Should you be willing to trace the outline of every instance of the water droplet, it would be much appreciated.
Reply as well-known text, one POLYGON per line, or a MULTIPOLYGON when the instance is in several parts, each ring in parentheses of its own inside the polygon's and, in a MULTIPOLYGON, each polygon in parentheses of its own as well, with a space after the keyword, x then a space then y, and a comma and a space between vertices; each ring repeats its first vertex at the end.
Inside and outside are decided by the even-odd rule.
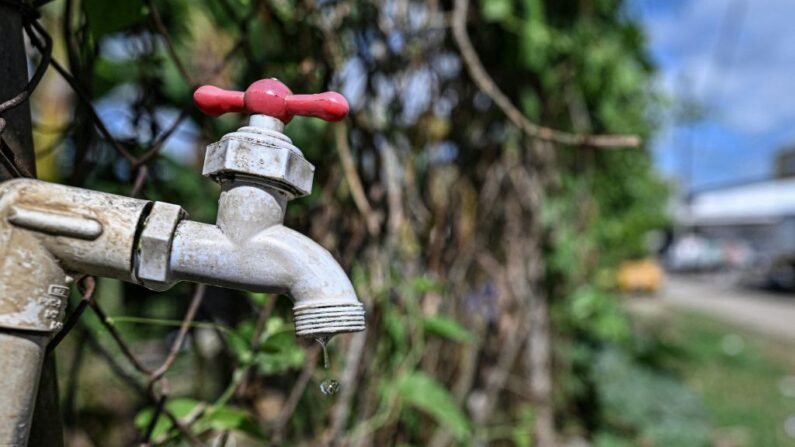
POLYGON ((332 378, 327 378, 321 382, 320 387, 321 392, 326 395, 334 395, 339 391, 340 387, 340 383, 336 380, 332 378))
POLYGON ((314 339, 319 343, 321 347, 323 352, 324 368, 329 369, 329 359, 327 347, 327 344, 330 338, 329 336, 321 336, 314 339))

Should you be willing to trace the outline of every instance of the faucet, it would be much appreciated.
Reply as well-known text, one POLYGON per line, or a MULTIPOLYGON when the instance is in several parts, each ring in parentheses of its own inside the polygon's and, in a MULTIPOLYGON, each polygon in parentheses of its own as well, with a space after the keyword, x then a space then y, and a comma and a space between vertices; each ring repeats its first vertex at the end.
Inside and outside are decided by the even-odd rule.
POLYGON ((221 192, 215 225, 191 221, 180 206, 163 202, 154 202, 28 179, 15 179, 0 184, 0 400, 0 445, 26 445, 42 362, 48 338, 62 328, 69 287, 76 275, 95 275, 135 283, 156 291, 166 290, 178 282, 187 281, 255 292, 287 293, 292 297, 295 328, 297 336, 315 338, 365 330, 365 313, 345 272, 328 251, 307 237, 283 225, 287 202, 310 193, 315 168, 283 132, 285 125, 296 115, 317 117, 329 121, 339 121, 348 114, 348 104, 342 95, 332 92, 310 95, 295 95, 277 79, 258 80, 241 93, 204 85, 195 91, 194 100, 200 110, 213 117, 229 112, 242 112, 250 115, 248 124, 207 147, 202 174, 221 184, 221 192))

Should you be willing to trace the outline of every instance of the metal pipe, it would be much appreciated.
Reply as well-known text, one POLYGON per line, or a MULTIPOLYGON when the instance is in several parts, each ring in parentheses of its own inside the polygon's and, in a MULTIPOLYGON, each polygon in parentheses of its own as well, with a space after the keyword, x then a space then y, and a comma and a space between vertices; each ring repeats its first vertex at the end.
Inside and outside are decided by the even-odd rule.
POLYGON ((0 446, 26 446, 35 404, 40 374, 45 354, 45 349, 49 334, 41 333, 8 330, 0 332, 0 373, 0 394, 3 402, 0 406, 0 446))
MULTIPOLYGON (((137 228, 148 202, 27 179, 17 179, 0 184, 0 400, 0 446, 24 446, 27 442, 47 341, 52 333, 60 329, 72 279, 64 270, 131 280, 132 255, 137 228)), ((38 422, 52 435, 43 436, 49 445, 60 445, 60 430, 48 427, 58 423, 57 419, 38 422)), ((58 415, 45 415, 56 419, 58 415)))
MULTIPOLYGON (((19 176, 36 177, 36 154, 33 148, 33 135, 31 131, 30 104, 26 97, 32 88, 28 76, 28 62, 25 53, 25 44, 22 32, 22 4, 11 2, 0 2, 0 86, 0 103, 5 103, 4 111, 0 112, 0 181, 19 176)), ((63 431, 57 404, 58 385, 54 374, 44 374, 41 379, 40 388, 32 425, 46 428, 46 430, 39 430, 31 440, 31 444, 58 447, 63 446, 63 431)), ((29 340, 22 336, 18 337, 18 332, 1 330, 4 334, 2 341, 2 348, 13 350, 13 345, 26 346, 29 340)), ((44 371, 54 371, 55 358, 50 354, 44 357, 44 371)), ((7 376, 7 370, 0 368, 0 377, 7 376)))

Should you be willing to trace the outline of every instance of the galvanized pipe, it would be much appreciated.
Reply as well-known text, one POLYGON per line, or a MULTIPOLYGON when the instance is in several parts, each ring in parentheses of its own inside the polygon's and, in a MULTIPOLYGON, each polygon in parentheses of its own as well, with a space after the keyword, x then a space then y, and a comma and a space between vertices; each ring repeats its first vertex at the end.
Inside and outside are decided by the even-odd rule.
POLYGON ((41 370, 46 350, 46 343, 49 337, 46 333, 5 330, 0 333, 0 394, 2 401, 0 405, 0 446, 26 446, 34 408, 41 370))
POLYGON ((65 272, 77 272, 131 280, 132 258, 137 229, 148 205, 145 201, 26 179, 19 179, 0 183, 0 446, 23 446, 27 443, 47 340, 60 328, 72 278, 65 272))

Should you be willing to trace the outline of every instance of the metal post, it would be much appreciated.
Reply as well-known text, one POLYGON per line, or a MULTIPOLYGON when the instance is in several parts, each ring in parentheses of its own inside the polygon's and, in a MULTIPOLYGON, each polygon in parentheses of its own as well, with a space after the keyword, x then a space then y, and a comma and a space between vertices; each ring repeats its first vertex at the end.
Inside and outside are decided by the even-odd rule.
MULTIPOLYGON (((47 334, 23 331, 1 330, 0 335, 0 386, 4 393, 16 393, 22 396, 21 401, 27 400, 28 409, 36 408, 32 427, 13 427, 11 433, 0 433, 0 439, 14 439, 15 445, 25 445, 24 434, 30 431, 29 446, 63 446, 63 438, 57 399, 57 385, 53 355, 46 355, 47 334), (41 375, 42 379, 40 384, 29 379, 41 375)), ((28 81, 27 61, 22 30, 22 16, 20 8, 7 3, 0 3, 0 104, 14 97, 24 89, 28 81)), ((32 177, 36 175, 29 102, 26 101, 0 115, 5 122, 5 127, 0 138, 0 181, 21 175, 32 177)), ((12 396, 2 395, 0 400, 5 401, 12 396)), ((0 408, 0 416, 7 416, 0 408)), ((0 420, 0 427, 7 426, 0 420)))

